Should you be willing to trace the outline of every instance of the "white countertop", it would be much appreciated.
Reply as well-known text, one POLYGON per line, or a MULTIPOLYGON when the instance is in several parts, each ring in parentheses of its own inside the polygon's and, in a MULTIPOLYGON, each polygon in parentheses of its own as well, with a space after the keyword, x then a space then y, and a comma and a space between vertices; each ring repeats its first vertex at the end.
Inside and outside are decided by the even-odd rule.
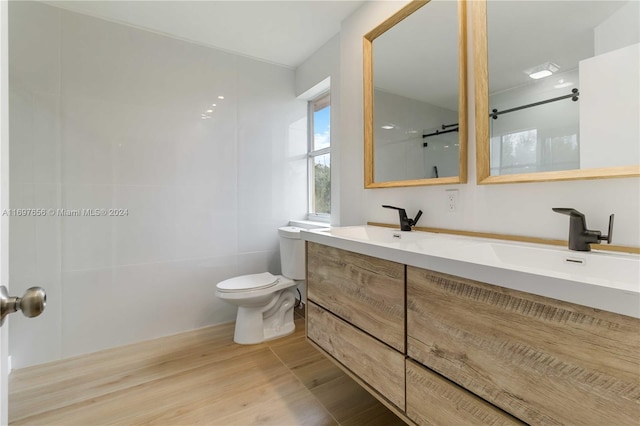
POLYGON ((414 231, 408 232, 373 226, 353 226, 303 230, 300 235, 305 240, 354 252, 461 277, 634 317, 640 318, 640 255, 599 251, 579 252, 554 246, 414 231))

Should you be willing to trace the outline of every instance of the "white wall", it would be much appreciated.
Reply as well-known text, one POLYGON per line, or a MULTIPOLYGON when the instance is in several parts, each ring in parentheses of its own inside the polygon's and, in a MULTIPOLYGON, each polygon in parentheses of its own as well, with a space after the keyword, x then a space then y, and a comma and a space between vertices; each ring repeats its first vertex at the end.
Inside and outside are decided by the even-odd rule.
POLYGON ((580 77, 581 93, 585 94, 580 106, 580 124, 581 144, 580 156, 582 167, 624 166, 640 164, 640 124, 638 118, 640 114, 640 43, 631 45, 580 61, 580 77))
POLYGON ((277 227, 306 215, 306 105, 294 95, 294 71, 284 68, 32 2, 10 2, 10 88, 11 208, 128 208, 126 217, 12 217, 10 225, 10 260, 12 293, 20 294, 32 284, 46 287, 49 305, 41 317, 29 320, 14 315, 10 339, 14 367, 21 367, 232 320, 235 309, 214 297, 215 283, 235 275, 264 271, 279 272, 277 227), (210 120, 200 119, 207 107, 215 110, 210 120))
POLYGON ((639 23, 640 9, 640 2, 636 0, 630 0, 613 14, 594 29, 594 55, 598 55, 627 46, 640 42, 640 27, 639 23))
POLYGON ((338 81, 339 73, 339 59, 340 37, 339 34, 332 38, 320 48, 307 60, 296 69, 295 78, 296 95, 306 97, 304 98, 312 97, 317 94, 306 95, 306 92, 315 87, 328 77, 338 81))
MULTIPOLYGON (((588 226, 592 229, 606 230, 609 214, 616 213, 614 244, 640 246, 640 179, 635 178, 496 185, 477 185, 475 177, 475 134, 473 84, 473 72, 469 72, 469 182, 465 184, 430 187, 379 189, 363 190, 363 147, 362 36, 402 6, 404 2, 368 2, 343 22, 340 40, 340 88, 339 95, 341 114, 339 128, 341 144, 338 154, 340 158, 340 186, 341 212, 334 222, 344 226, 359 224, 369 221, 395 223, 398 216, 392 211, 381 208, 382 203, 406 207, 410 216, 420 208, 425 212, 420 225, 436 227, 561 239, 566 239, 568 234, 568 219, 551 211, 551 207, 573 207, 586 214, 588 226), (457 213, 447 213, 445 190, 459 188, 457 213)), ((468 53, 469 68, 473 70, 472 51, 468 53)), ((468 46, 472 46, 472 34, 469 30, 468 46)))

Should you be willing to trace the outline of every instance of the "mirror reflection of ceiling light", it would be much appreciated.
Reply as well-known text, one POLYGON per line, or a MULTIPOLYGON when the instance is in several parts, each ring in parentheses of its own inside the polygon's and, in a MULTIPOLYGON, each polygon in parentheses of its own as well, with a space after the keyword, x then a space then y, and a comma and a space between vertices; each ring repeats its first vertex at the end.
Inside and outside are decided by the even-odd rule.
POLYGON ((380 127, 385 130, 390 130, 395 128, 395 126, 393 125, 384 125, 380 127))
POLYGON ((565 80, 564 79, 560 79, 557 84, 553 85, 555 86, 553 87, 558 89, 570 86, 574 83, 570 82, 565 82, 565 80))
POLYGON ((546 63, 539 65, 524 71, 530 78, 535 79, 539 79, 547 77, 558 71, 560 67, 552 62, 546 62, 546 63))

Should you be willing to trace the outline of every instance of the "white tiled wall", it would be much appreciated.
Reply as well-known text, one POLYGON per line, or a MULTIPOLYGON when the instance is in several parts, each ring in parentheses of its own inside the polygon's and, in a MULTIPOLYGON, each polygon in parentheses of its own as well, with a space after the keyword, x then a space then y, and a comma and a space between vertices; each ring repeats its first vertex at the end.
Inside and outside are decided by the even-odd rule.
POLYGON ((127 217, 72 217, 12 218, 10 222, 10 277, 12 293, 20 293, 33 284, 46 287, 49 305, 41 317, 29 320, 20 316, 12 316, 10 345, 14 369, 35 364, 231 320, 235 309, 213 297, 217 281, 239 274, 264 271, 279 272, 277 227, 306 214, 306 105, 294 96, 294 71, 33 2, 10 3, 10 208, 129 209, 127 217), (213 118, 203 121, 199 115, 209 108, 214 109, 213 118))

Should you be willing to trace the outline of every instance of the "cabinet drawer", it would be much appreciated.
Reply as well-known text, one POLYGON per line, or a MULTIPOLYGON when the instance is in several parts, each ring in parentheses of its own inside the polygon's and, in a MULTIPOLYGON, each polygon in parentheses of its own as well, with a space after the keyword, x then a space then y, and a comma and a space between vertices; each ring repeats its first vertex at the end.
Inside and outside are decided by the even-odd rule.
POLYGON ((501 410, 430 370, 409 359, 406 364, 406 400, 408 417, 420 425, 524 425, 501 410))
POLYGON ((640 414, 640 320, 569 303, 416 268, 407 267, 408 355, 488 401, 530 424, 581 424, 585 425, 636 424, 640 414))
POLYGON ((307 306, 307 336, 330 355, 366 382, 388 400, 404 412, 405 406, 405 387, 404 372, 405 366, 404 355, 394 350, 354 327, 313 303, 309 302, 307 306))
POLYGON ((310 242, 307 245, 307 298, 400 351, 405 353, 405 269, 404 265, 310 242))

